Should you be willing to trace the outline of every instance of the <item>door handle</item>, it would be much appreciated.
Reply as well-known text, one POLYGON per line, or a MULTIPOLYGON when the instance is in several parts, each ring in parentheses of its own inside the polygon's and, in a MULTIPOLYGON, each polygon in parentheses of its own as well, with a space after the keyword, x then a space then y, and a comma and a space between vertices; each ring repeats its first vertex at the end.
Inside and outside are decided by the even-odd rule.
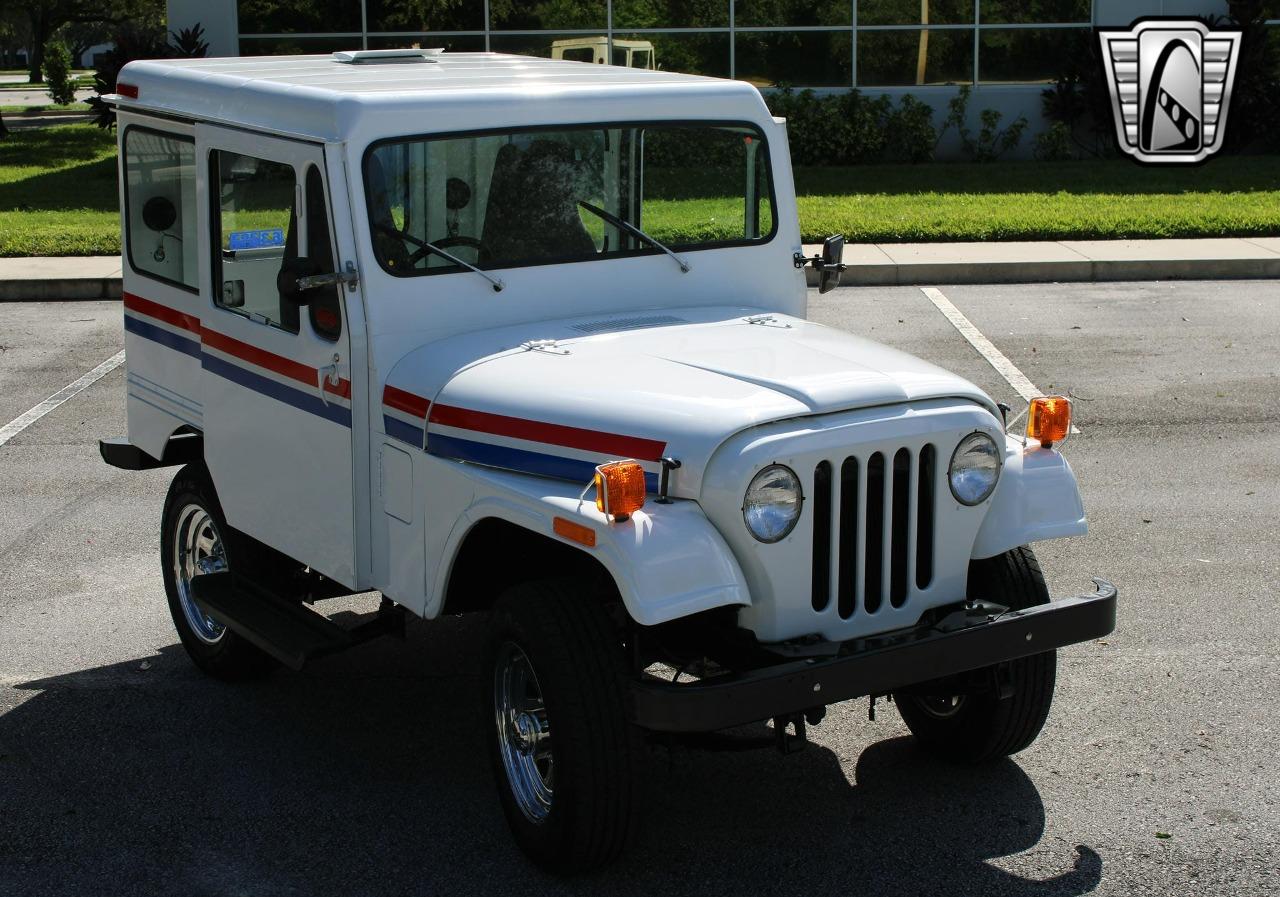
POLYGON ((346 367, 340 363, 340 354, 334 353, 332 363, 317 368, 317 388, 323 404, 327 407, 328 403, 325 388, 326 384, 333 387, 339 386, 342 379, 341 368, 346 367))

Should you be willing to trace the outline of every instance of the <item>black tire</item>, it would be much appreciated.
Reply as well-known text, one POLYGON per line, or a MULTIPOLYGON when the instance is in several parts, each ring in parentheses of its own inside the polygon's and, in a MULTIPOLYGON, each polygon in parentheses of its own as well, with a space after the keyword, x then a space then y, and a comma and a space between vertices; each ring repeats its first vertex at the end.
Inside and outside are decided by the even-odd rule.
POLYGON ((200 465, 190 465, 180 470, 171 483, 163 511, 161 534, 161 556, 163 576, 170 612, 182 644, 196 666, 210 676, 227 681, 238 681, 266 676, 277 666, 276 661, 240 636, 204 616, 185 593, 190 575, 179 574, 179 569, 189 569, 188 560, 193 553, 180 548, 180 542, 189 546, 188 535, 214 544, 213 558, 221 555, 227 569, 250 572, 262 559, 254 542, 228 526, 207 472, 200 465))
MULTIPOLYGON (((1030 745, 1041 731, 1051 708, 1056 678, 1056 651, 1048 651, 1011 662, 1008 675, 1013 694, 1003 700, 992 690, 962 696, 905 694, 895 695, 895 702, 905 723, 923 747, 941 758, 969 764, 983 763, 1017 753, 1030 745)), ((971 562, 967 593, 974 598, 983 598, 1018 609, 1049 603, 1050 597, 1038 562, 1031 548, 1023 546, 992 558, 971 562)))
MULTIPOLYGON (((573 582, 548 581, 517 585, 502 596, 493 609, 482 675, 484 707, 491 762, 503 810, 518 845, 539 866, 556 874, 571 874, 598 868, 617 858, 631 838, 637 810, 640 741, 637 729, 626 720, 625 654, 619 634, 603 602, 573 582), (513 713, 504 713, 500 690, 514 660, 513 648, 528 661, 544 711, 551 772, 544 772, 546 761, 536 761, 539 776, 547 775, 552 781, 545 803, 526 811, 504 757, 504 749, 518 765, 523 748, 515 748, 506 734, 518 730, 513 713)), ((524 743, 526 759, 544 749, 524 743)), ((537 700, 522 705, 536 708, 537 700)))

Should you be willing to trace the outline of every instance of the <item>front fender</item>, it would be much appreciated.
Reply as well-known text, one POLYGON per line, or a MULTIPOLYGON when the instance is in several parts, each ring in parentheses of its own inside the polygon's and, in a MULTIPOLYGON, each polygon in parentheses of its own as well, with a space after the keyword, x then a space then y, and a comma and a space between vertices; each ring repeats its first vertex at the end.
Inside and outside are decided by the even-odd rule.
POLYGON ((1087 522, 1075 476, 1065 458, 1056 450, 1037 448, 1024 449, 1020 440, 1009 438, 1001 480, 974 544, 972 557, 986 559, 1027 543, 1087 533, 1087 522))
MULTIPOLYGON (((474 499, 453 528, 444 555, 452 559, 471 528, 484 519, 498 518, 580 549, 596 558, 613 577, 629 615, 640 625, 653 625, 722 606, 751 604, 744 576, 727 545, 695 501, 677 499, 668 504, 649 503, 625 522, 611 522, 596 509, 593 499, 580 499, 581 486, 475 466, 468 471, 476 486, 474 499), (595 533, 595 546, 587 547, 558 535, 552 525, 557 516, 589 528, 595 533)), ((433 593, 443 597, 450 565, 442 565, 433 593)))

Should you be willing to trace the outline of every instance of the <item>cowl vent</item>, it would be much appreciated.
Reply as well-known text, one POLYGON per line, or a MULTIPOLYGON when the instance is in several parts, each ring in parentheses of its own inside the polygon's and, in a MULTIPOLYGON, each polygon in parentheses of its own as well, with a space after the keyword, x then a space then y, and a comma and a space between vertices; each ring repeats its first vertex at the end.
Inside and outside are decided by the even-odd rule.
POLYGON ((669 315, 660 315, 656 316, 606 319, 569 325, 575 330, 587 334, 618 330, 636 329, 686 323, 685 319, 669 315))

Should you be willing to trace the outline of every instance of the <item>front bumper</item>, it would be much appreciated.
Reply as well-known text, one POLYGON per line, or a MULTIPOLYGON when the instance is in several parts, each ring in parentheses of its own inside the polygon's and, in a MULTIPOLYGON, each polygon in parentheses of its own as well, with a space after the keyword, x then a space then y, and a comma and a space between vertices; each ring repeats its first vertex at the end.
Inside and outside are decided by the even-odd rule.
POLYGON ((1022 610, 989 613, 981 607, 958 610, 929 624, 843 643, 837 656, 789 661, 744 673, 728 674, 681 685, 648 678, 631 682, 631 720, 645 729, 672 732, 706 732, 797 713, 861 696, 888 694, 913 685, 960 674, 1107 635, 1115 628, 1117 589, 1106 581, 1094 578, 1096 592, 1022 610))

